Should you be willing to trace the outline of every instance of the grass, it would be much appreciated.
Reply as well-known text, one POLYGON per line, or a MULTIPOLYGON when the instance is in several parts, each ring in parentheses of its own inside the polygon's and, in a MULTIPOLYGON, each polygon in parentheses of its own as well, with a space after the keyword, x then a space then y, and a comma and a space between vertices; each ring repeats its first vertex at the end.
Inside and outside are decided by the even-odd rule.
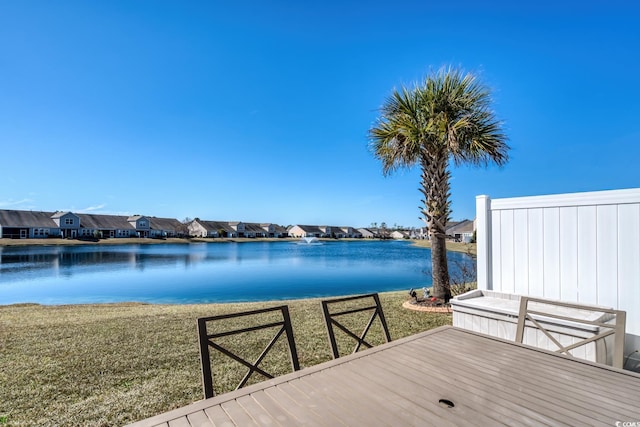
MULTIPOLYGON (((447 241, 446 243, 446 247, 448 251, 467 253, 473 255, 477 255, 477 245, 474 243, 465 243, 461 242, 447 241)), ((421 247, 431 248, 431 242, 428 240, 415 240, 413 245, 421 247)))
MULTIPOLYGON (((141 419, 202 399, 196 318, 200 317, 277 305, 284 303, 289 305, 301 368, 308 367, 329 360, 330 356, 319 300, 309 299, 281 302, 186 305, 113 304, 50 306, 27 304, 0 306, 0 426, 46 425, 85 426, 102 426, 121 425, 141 419)), ((392 338, 396 339, 452 322, 450 315, 419 312, 404 309, 400 305, 408 298, 407 291, 380 294, 392 338)), ((215 382, 227 386, 236 380, 234 361, 218 370, 215 382)), ((284 373, 290 369, 286 358, 274 358, 276 373, 284 373)), ((233 344, 252 352, 258 348, 242 342, 233 344)))

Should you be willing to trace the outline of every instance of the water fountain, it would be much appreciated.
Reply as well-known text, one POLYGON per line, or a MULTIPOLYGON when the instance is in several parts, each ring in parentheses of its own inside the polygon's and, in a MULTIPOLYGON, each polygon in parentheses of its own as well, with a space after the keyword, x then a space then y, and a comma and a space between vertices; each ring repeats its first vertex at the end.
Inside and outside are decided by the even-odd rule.
POLYGON ((323 243, 321 242, 320 242, 318 238, 314 237, 302 237, 298 242, 298 244, 307 245, 319 245, 323 243))

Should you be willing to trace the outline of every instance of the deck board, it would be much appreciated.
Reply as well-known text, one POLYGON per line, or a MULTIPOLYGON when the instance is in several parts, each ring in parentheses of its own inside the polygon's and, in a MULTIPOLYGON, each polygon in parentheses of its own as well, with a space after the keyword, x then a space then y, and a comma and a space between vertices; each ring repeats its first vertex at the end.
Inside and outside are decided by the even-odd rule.
MULTIPOLYGON (((562 381, 567 375, 566 365, 573 365, 572 360, 562 359, 557 359, 555 364, 534 365, 524 371, 520 365, 514 366, 506 361, 503 357, 496 355, 492 364, 486 367, 484 371, 474 375, 479 381, 489 373, 492 375, 486 380, 507 383, 516 380, 525 380, 536 388, 524 392, 527 393, 541 395, 545 399, 552 399, 559 394, 564 395, 559 404, 566 402, 576 409, 582 408, 583 412, 602 413, 607 420, 616 415, 624 415, 624 410, 634 403, 633 397, 624 395, 613 397, 606 393, 612 387, 618 387, 622 385, 615 382, 605 381, 606 375, 598 371, 599 375, 583 376, 572 376, 569 383, 562 381), (597 401, 593 400, 593 393, 601 395, 597 401)), ((467 357, 472 366, 485 362, 472 353, 467 357)), ((464 370, 463 362, 458 360, 457 366, 464 370)))
POLYGON ((384 426, 407 425, 498 425, 521 426, 593 425, 612 426, 618 421, 640 421, 640 375, 607 367, 451 327, 441 328, 382 345, 239 390, 195 403, 133 424, 137 427, 148 426, 187 425, 201 427, 267 425, 284 427, 294 425, 327 426, 379 425, 384 426), (439 399, 448 399, 456 403, 452 409, 438 403, 439 399))
POLYGON ((225 402, 221 404, 222 409, 227 413, 230 419, 234 424, 234 425, 250 427, 251 426, 257 426, 258 424, 251 415, 247 413, 244 409, 239 403, 239 398, 234 400, 225 402))
POLYGON ((222 408, 221 406, 214 406, 203 410, 207 416, 212 422, 213 425, 217 427, 230 427, 234 425, 232 421, 227 414, 222 408))
POLYGON ((195 427, 206 427, 211 425, 211 422, 204 411, 198 411, 188 415, 187 418, 189 425, 195 427))

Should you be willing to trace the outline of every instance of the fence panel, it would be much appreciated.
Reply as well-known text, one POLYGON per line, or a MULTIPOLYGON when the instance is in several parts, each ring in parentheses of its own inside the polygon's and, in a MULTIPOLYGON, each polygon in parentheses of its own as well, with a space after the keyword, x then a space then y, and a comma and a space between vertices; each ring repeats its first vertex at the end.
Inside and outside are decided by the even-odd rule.
POLYGON ((588 304, 607 306, 627 312, 627 332, 636 338, 636 345, 640 346, 640 189, 628 189, 596 192, 513 198, 492 200, 489 196, 478 196, 476 201, 478 250, 478 288, 483 289, 588 304))

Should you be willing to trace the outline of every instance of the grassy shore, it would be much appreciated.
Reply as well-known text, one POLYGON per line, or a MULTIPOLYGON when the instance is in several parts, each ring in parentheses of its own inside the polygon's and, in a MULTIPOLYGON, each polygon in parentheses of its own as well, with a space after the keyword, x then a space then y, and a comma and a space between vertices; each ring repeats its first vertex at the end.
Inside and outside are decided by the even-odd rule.
MULTIPOLYGON (((184 305, 114 304, 47 306, 29 304, 0 306, 0 425, 15 426, 33 425, 98 426, 121 425, 187 404, 202 398, 198 344, 195 324, 198 317, 283 304, 289 304, 300 363, 303 368, 328 360, 330 356, 319 300, 308 299, 282 302, 184 305)), ((400 306, 408 298, 407 291, 380 294, 392 338, 396 339, 452 322, 450 315, 425 313, 405 309, 400 306)), ((237 379, 230 374, 239 371, 232 365, 220 365, 222 370, 217 371, 216 382, 228 386, 237 379)), ((277 373, 286 373, 289 368, 285 357, 266 362, 275 364, 277 373)), ((234 343, 245 349, 257 350, 243 341, 234 343)))

